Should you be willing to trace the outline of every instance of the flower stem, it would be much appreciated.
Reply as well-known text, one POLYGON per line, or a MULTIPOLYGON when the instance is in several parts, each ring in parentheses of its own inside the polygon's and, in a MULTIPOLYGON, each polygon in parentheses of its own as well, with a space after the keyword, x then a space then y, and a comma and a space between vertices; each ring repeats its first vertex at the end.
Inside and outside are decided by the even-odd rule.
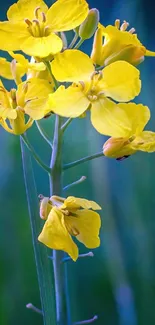
POLYGON ((42 161, 36 153, 31 144, 27 138, 26 135, 22 134, 21 137, 27 147, 35 159, 38 164, 47 172, 50 172, 50 169, 47 165, 42 162, 42 161))
POLYGON ((51 263, 48 257, 48 249, 44 246, 39 243, 37 239, 38 235, 41 231, 42 225, 41 219, 39 217, 39 204, 38 199, 35 182, 34 178, 30 153, 25 144, 21 136, 21 147, 24 177, 28 205, 30 220, 32 236, 33 246, 35 258, 38 279, 39 285, 40 295, 42 308, 43 320, 44 325, 57 325, 56 320, 55 305, 55 301, 54 288, 52 267, 51 263))
POLYGON ((75 49, 77 49, 83 44, 84 40, 82 39, 81 38, 74 48, 75 49))
POLYGON ((101 157, 105 156, 104 155, 103 152, 99 152, 99 153, 89 156, 87 156, 79 160, 66 164, 63 166, 63 170, 65 170, 76 166, 83 163, 88 161, 91 160, 101 157))
POLYGON ((76 32, 68 48, 71 49, 72 49, 76 42, 77 42, 78 38, 79 37, 77 33, 76 32))
MULTIPOLYGON (((65 288, 65 282, 64 267, 62 263, 62 260, 64 256, 64 252, 56 250, 53 250, 53 257, 52 257, 54 273, 55 288, 56 306, 56 313, 57 325, 68 325, 68 314, 66 305, 65 288)), ((61 195, 62 193, 62 137, 63 133, 61 129, 61 123, 62 119, 58 116, 56 116, 54 136, 53 145, 53 150, 52 152, 50 168, 51 168, 50 179, 50 195, 61 195)))
POLYGON ((56 90, 59 86, 59 85, 52 72, 50 62, 46 61, 44 61, 44 63, 47 68, 47 69, 49 72, 53 80, 54 86, 56 90))
POLYGON ((41 135, 48 144, 52 147, 52 143, 50 139, 43 128, 42 127, 38 121, 35 121, 37 127, 39 132, 40 132, 41 135))
POLYGON ((64 133, 66 129, 68 126, 69 126, 73 119, 72 118, 68 118, 62 126, 61 128, 64 133))

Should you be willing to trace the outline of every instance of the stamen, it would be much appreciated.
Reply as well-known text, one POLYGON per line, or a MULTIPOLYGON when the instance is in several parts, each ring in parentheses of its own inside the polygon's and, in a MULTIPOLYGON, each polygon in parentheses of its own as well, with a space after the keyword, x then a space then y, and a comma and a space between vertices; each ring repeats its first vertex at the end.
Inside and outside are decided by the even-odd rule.
POLYGON ((86 89, 85 88, 85 83, 83 81, 79 81, 80 85, 82 86, 82 90, 86 89))
POLYGON ((121 31, 126 31, 127 27, 128 29, 129 23, 125 21, 124 21, 120 28, 121 31))
POLYGON ((42 22, 44 22, 45 24, 46 20, 46 16, 44 12, 41 13, 42 17, 42 22))
POLYGON ((128 32, 132 34, 136 32, 135 28, 131 28, 128 32))
POLYGON ((91 74, 90 79, 93 80, 94 76, 99 73, 96 71, 95 71, 91 74))
POLYGON ((36 23, 39 27, 40 24, 38 19, 37 19, 33 19, 32 22, 36 23))
POLYGON ((98 75, 98 80, 101 80, 103 78, 103 74, 102 71, 99 71, 98 73, 99 77, 98 75))
POLYGON ((38 11, 42 9, 38 6, 39 7, 36 7, 35 11, 34 9, 34 14, 37 19, 39 18, 38 11))
POLYGON ((97 100, 98 96, 97 98, 97 95, 92 95, 88 94, 87 98, 91 101, 93 101, 97 100))
POLYGON ((23 20, 26 22, 25 23, 30 27, 32 26, 32 22, 27 18, 23 20))
POLYGON ((115 26, 118 30, 120 27, 120 19, 116 19, 115 22, 115 26))
POLYGON ((49 26, 46 26, 44 29, 44 36, 48 36, 50 34, 50 30, 49 26))
POLYGON ((105 96, 105 95, 104 91, 101 91, 97 93, 97 97, 102 97, 102 94, 104 98, 105 96))

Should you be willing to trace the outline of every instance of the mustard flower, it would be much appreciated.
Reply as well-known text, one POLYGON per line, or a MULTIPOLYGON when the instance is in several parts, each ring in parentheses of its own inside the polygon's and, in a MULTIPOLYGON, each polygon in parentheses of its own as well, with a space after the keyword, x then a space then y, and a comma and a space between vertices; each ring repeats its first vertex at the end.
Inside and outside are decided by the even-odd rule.
POLYGON ((47 106, 46 104, 48 95, 51 91, 51 85, 46 80, 36 79, 34 78, 30 80, 22 83, 18 85, 17 89, 12 89, 9 91, 6 90, 1 81, 0 82, 0 123, 5 130, 13 134, 19 135, 25 132, 28 128, 32 126, 33 120, 41 119, 43 117, 47 114, 47 106), (26 115, 30 116, 27 121, 26 115))
POLYGON ((7 13, 8 21, 0 22, 0 49, 9 51, 20 50, 29 55, 43 58, 61 51, 63 44, 61 38, 56 35, 57 32, 66 31, 73 29, 81 24, 87 16, 88 12, 88 6, 85 0, 58 0, 48 9, 47 5, 41 0, 33 0, 29 1, 25 0, 19 0, 18 2, 13 4, 9 9, 7 13))
POLYGON ((155 56, 155 52, 150 51, 145 48, 142 44, 137 37, 137 34, 134 34, 135 30, 133 27, 128 32, 127 29, 129 25, 125 20, 120 27, 120 20, 117 19, 115 22, 115 26, 109 25, 106 27, 100 24, 98 25, 98 29, 95 34, 94 39, 93 47, 91 57, 94 63, 100 66, 106 65, 113 62, 117 60, 124 60, 134 65, 137 65, 143 61, 145 56, 155 56), (104 37, 104 42, 103 40, 104 37))
POLYGON ((118 107, 124 111, 128 118, 128 123, 126 126, 124 122, 124 127, 121 131, 119 136, 118 132, 115 138, 113 132, 108 134, 114 136, 106 141, 103 147, 103 151, 104 155, 113 158, 121 159, 119 158, 127 157, 137 152, 135 151, 154 152, 155 150, 155 132, 147 131, 143 131, 145 126, 150 118, 150 111, 148 107, 141 104, 130 103, 126 104, 122 103, 118 107))
POLYGON ((12 80, 13 79, 14 79, 19 83, 21 82, 21 78, 29 71, 33 72, 33 74, 37 72, 45 71, 46 67, 44 63, 42 62, 29 62, 29 60, 25 58, 22 54, 16 53, 10 51, 9 53, 12 58, 12 60, 11 62, 6 60, 6 58, 4 58, 0 57, 0 76, 4 78, 12 80))
POLYGON ((78 257, 78 249, 77 245, 73 242, 72 236, 74 236, 82 243, 88 248, 97 248, 100 244, 100 240, 98 236, 101 223, 99 214, 91 210, 99 210, 101 209, 99 205, 93 201, 89 201, 85 199, 70 196, 66 199, 57 196, 53 196, 50 198, 43 198, 41 202, 40 208, 40 212, 41 218, 46 220, 41 233, 37 239, 51 249, 62 250, 68 253, 73 260, 76 261, 78 257))
POLYGON ((131 100, 140 93, 141 83, 139 77, 139 72, 135 67, 124 61, 118 61, 106 67, 101 72, 97 73, 91 60, 86 54, 78 50, 67 50, 62 53, 57 54, 51 65, 53 74, 58 81, 65 82, 73 82, 73 84, 67 88, 61 86, 53 93, 49 95, 49 110, 61 116, 74 118, 80 116, 90 108, 91 114, 91 122, 98 132, 107 135, 112 128, 114 134, 118 133, 119 135, 120 130, 124 124, 123 119, 126 120, 126 116, 123 111, 115 102, 109 99, 109 97, 117 101, 123 102, 127 102, 131 100))

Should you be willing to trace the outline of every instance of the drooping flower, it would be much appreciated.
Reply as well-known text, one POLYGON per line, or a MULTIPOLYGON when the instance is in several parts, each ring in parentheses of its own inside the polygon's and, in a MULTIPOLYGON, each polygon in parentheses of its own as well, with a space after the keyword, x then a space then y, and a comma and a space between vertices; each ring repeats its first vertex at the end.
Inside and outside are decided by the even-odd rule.
POLYGON ((105 27, 99 23, 98 28, 94 37, 93 49, 92 50, 91 57, 94 63, 100 66, 106 65, 119 60, 124 60, 134 65, 137 65, 143 61, 145 56, 155 56, 155 52, 150 51, 145 48, 142 44, 137 37, 137 34, 134 34, 135 30, 133 27, 128 32, 127 29, 129 25, 125 20, 120 27, 120 20, 117 19, 115 22, 115 26, 109 25, 105 27))
POLYGON ((11 62, 6 60, 6 58, 4 58, 0 57, 0 76, 4 78, 12 80, 13 79, 18 83, 20 83, 21 82, 21 78, 29 71, 33 71, 33 74, 37 72, 45 71, 46 67, 44 63, 42 62, 29 62, 29 60, 27 59, 21 54, 14 53, 10 51, 9 53, 10 55, 13 59, 11 62))
POLYGON ((109 99, 109 97, 117 101, 123 102, 127 102, 131 100, 140 93, 141 83, 139 77, 139 72, 135 67, 124 61, 118 61, 106 67, 101 72, 97 73, 91 60, 86 54, 78 50, 67 50, 62 53, 57 54, 51 65, 53 74, 58 81, 65 82, 73 82, 73 84, 67 88, 60 86, 57 91, 50 95, 49 96, 49 109, 55 113, 61 116, 74 118, 80 116, 90 108, 91 114, 91 122, 98 132, 109 135, 109 129, 112 129, 114 134, 118 133, 119 134, 123 124, 122 119, 126 120, 126 116, 122 109, 113 101, 109 99))
POLYGON ((85 199, 78 198, 71 196, 66 199, 57 196, 53 196, 50 198, 43 198, 41 202, 40 208, 40 212, 41 218, 46 220, 43 228, 38 238, 38 240, 44 244, 51 249, 62 250, 68 253, 73 260, 76 261, 78 257, 78 248, 72 239, 72 236, 74 236, 82 243, 88 248, 97 248, 100 244, 100 240, 98 236, 101 223, 99 214, 91 210, 99 210, 101 209, 99 205, 93 201, 89 201, 85 199))
POLYGON ((25 132, 28 128, 32 126, 33 120, 41 119, 43 117, 47 114, 47 106, 46 104, 48 95, 51 91, 51 85, 46 80, 36 79, 34 78, 30 80, 22 83, 18 85, 17 89, 12 89, 9 91, 6 90, 1 81, 0 82, 0 123, 5 130, 13 134, 19 135, 25 132), (28 120, 26 116, 29 116, 28 120))
POLYGON ((29 1, 25 0, 19 0, 18 2, 13 4, 9 9, 7 13, 8 21, 0 22, 0 49, 9 51, 20 50, 29 55, 43 58, 61 51, 63 45, 61 38, 56 35, 57 32, 66 31, 73 29, 81 24, 87 16, 88 12, 88 5, 85 0, 58 0, 48 9, 47 5, 41 0, 33 0, 29 1))
MULTIPOLYGON (((124 127, 120 133, 120 136, 117 132, 116 138, 114 135, 106 141, 103 147, 103 152, 105 156, 118 159, 130 156, 138 151, 151 152, 155 152, 155 132, 147 131, 143 131, 146 125, 150 118, 150 111, 148 107, 141 104, 136 105, 135 103, 130 103, 126 104, 122 103, 118 105, 126 114, 128 116, 128 120, 127 129, 124 122, 124 127)), ((111 135, 110 133, 109 131, 109 135, 111 135)))

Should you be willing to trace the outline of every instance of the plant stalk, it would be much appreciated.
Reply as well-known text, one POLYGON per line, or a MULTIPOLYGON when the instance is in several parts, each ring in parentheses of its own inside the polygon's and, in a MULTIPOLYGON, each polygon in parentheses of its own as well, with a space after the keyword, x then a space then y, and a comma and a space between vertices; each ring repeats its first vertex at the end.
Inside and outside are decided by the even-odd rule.
MULTIPOLYGON (((53 250, 53 263, 54 275, 55 287, 56 309, 56 313, 57 325, 68 325, 67 314, 66 300, 65 293, 65 283, 64 266, 62 262, 62 261, 64 257, 64 252, 56 250, 53 250)), ((58 116, 56 116, 54 136, 53 145, 53 149, 52 153, 50 166, 51 170, 51 172, 49 176, 50 182, 50 195, 56 195, 61 196, 62 194, 62 141, 63 133, 61 129, 62 119, 58 116)))

